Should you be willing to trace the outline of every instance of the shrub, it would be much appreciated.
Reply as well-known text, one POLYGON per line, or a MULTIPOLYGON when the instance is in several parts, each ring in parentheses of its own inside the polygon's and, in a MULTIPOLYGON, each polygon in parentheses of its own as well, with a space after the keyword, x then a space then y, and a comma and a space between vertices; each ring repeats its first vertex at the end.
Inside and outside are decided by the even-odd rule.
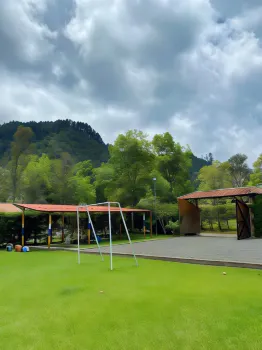
POLYGON ((170 220, 166 226, 165 225, 166 230, 168 230, 172 231, 173 234, 179 234, 180 232, 180 226, 179 221, 174 221, 176 222, 171 221, 170 220))

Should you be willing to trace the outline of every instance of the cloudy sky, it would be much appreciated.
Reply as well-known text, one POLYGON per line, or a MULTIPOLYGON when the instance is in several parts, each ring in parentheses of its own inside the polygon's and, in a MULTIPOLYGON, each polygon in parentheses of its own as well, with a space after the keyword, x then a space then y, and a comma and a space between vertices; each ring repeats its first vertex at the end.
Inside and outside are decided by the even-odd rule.
POLYGON ((243 152, 248 154, 251 164, 262 150, 261 144, 262 128, 262 4, 260 0, 0 0, 0 123, 12 120, 54 120, 58 118, 68 118, 86 122, 99 132, 106 142, 113 142, 118 133, 134 128, 143 130, 151 136, 155 133, 171 132, 176 140, 184 145, 189 144, 194 153, 200 156, 212 151, 217 159, 224 160, 234 153, 243 152))

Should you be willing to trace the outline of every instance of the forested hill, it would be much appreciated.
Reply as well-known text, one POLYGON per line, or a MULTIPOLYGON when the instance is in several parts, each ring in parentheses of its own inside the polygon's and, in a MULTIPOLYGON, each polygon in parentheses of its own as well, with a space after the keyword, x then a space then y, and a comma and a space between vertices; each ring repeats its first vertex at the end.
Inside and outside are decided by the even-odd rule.
POLYGON ((78 162, 90 159, 95 167, 108 160, 108 147, 103 141, 100 135, 89 125, 85 123, 68 120, 58 120, 53 122, 48 121, 40 122, 29 122, 23 123, 14 121, 0 125, 0 159, 7 158, 10 151, 10 145, 13 140, 13 136, 19 125, 30 127, 34 133, 34 137, 32 140, 35 146, 35 153, 39 155, 46 153, 51 158, 59 158, 62 152, 66 152, 70 154, 76 163, 78 162))
MULTIPOLYGON (((9 158, 10 152, 10 147, 14 135, 19 125, 29 127, 33 130, 34 134, 33 142, 35 147, 35 153, 39 155, 45 153, 52 159, 61 157, 61 153, 66 152, 70 154, 75 162, 80 162, 86 160, 91 160, 94 167, 98 166, 103 162, 107 162, 109 157, 108 152, 108 147, 103 141, 100 135, 89 125, 85 123, 68 120, 56 120, 58 121, 24 122, 26 123, 14 121, 0 125, 0 159, 4 160, 9 158)), ((193 155, 192 160, 192 165, 191 174, 196 174, 204 165, 209 165, 208 161, 193 155)))
POLYGON ((213 163, 209 160, 203 159, 204 158, 200 158, 196 157, 193 153, 192 158, 192 166, 191 173, 192 175, 198 173, 201 168, 205 166, 211 165, 213 163))

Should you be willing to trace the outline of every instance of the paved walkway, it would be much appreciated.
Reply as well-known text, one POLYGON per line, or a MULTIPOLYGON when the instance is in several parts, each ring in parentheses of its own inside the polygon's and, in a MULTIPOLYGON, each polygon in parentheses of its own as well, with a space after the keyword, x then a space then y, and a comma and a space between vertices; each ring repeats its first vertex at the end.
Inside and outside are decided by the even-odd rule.
MULTIPOLYGON (((135 253, 139 256, 146 258, 195 263, 217 265, 236 266, 256 268, 262 268, 262 240, 258 239, 250 239, 238 241, 235 237, 230 237, 226 238, 222 237, 213 237, 191 236, 189 237, 179 237, 161 240, 151 241, 146 242, 134 243, 135 253)), ((113 251, 115 254, 126 255, 132 254, 129 244, 113 245, 113 251)), ((102 252, 109 253, 109 247, 102 247, 102 252)), ((91 253, 91 252, 95 253, 98 249, 87 249, 84 251, 91 253)))

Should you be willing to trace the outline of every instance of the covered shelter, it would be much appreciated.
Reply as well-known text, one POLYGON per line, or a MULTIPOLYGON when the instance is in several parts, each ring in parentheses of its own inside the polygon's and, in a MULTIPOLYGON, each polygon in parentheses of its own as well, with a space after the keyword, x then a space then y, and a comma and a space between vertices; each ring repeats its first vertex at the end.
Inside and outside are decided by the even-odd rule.
MULTIPOLYGON (((76 205, 65 205, 43 204, 19 204, 17 203, 13 206, 21 210, 22 216, 21 226, 22 241, 21 243, 23 247, 25 243, 25 210, 34 211, 45 213, 49 216, 48 235, 48 246, 50 247, 52 235, 52 214, 61 214, 62 218, 62 243, 64 240, 64 213, 77 213, 77 211, 84 213, 86 213, 86 208, 82 207, 80 208, 76 205)), ((152 211, 144 209, 122 208, 122 213, 131 213, 133 219, 134 213, 143 213, 143 230, 145 236, 146 230, 146 214, 150 214, 150 233, 152 236, 152 211)), ((108 213, 108 206, 103 206, 95 205, 88 208, 89 212, 100 213, 108 213)), ((120 211, 119 207, 110 207, 110 212, 115 213, 121 212, 120 211)), ((88 222, 88 242, 90 245, 90 225, 88 222)))
POLYGON ((248 204, 252 204, 254 199, 258 195, 262 195, 262 188, 254 187, 244 187, 240 188, 231 188, 208 191, 198 191, 179 197, 178 199, 180 222, 180 234, 199 234, 201 230, 201 213, 198 205, 200 199, 207 199, 228 198, 233 200, 236 204, 237 235, 238 239, 244 239, 249 238, 254 235, 253 212, 248 204), (246 200, 242 199, 246 197, 246 200))

